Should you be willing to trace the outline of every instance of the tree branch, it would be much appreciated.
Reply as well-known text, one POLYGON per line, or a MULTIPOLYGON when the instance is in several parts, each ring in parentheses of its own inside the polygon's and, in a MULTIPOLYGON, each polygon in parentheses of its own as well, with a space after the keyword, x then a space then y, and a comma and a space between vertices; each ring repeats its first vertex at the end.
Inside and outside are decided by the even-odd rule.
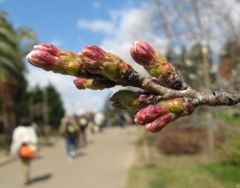
POLYGON ((134 42, 131 53, 134 60, 148 71, 152 77, 148 78, 141 75, 119 57, 115 55, 105 51, 97 46, 89 46, 84 49, 78 54, 68 51, 60 50, 49 44, 42 44, 36 45, 32 51, 28 54, 27 58, 30 63, 45 70, 51 70, 57 73, 66 74, 76 76, 74 83, 78 89, 103 89, 112 87, 116 85, 129 86, 134 86, 144 91, 138 92, 123 90, 115 93, 111 99, 114 106, 125 110, 139 111, 135 117, 136 123, 145 125, 145 129, 151 132, 159 131, 167 124, 183 116, 191 114, 199 105, 218 106, 223 105, 230 106, 240 103, 240 95, 235 92, 228 92, 221 90, 216 91, 200 92, 193 89, 186 84, 179 73, 165 57, 160 53, 156 51, 148 44, 142 41, 134 42))

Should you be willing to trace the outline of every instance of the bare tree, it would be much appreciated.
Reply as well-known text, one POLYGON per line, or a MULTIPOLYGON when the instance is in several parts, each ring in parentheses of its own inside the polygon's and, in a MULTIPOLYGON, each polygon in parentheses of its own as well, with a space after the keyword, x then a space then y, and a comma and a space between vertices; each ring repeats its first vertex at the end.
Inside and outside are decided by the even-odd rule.
MULTIPOLYGON (((226 41, 228 37, 232 36, 235 38, 239 37, 239 23, 235 23, 239 20, 234 19, 231 11, 238 3, 234 1, 229 2, 225 0, 170 0, 172 1, 164 0, 151 0, 151 10, 153 21, 154 31, 166 36, 169 40, 168 47, 175 48, 181 46, 191 47, 192 45, 197 44, 201 46, 202 60, 202 68, 204 84, 204 88, 207 90, 211 89, 212 85, 212 81, 210 75, 210 71, 213 67, 210 61, 210 54, 209 49, 214 46, 213 52, 214 51, 220 50, 220 46, 226 41)), ((214 153, 214 135, 212 126, 213 122, 213 115, 209 111, 206 116, 208 123, 208 144, 210 156, 214 153)))

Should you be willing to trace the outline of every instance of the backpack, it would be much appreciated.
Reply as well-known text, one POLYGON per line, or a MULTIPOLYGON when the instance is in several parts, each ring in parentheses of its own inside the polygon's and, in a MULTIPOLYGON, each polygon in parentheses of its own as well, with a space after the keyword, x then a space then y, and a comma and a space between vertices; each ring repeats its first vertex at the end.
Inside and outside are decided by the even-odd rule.
POLYGON ((19 155, 21 158, 25 158, 30 159, 34 158, 35 152, 35 147, 31 144, 24 144, 26 143, 22 144, 22 145, 19 150, 19 155))
POLYGON ((81 127, 87 127, 88 125, 88 120, 85 118, 83 117, 79 119, 80 128, 81 127))
POLYGON ((71 123, 67 123, 66 128, 66 130, 65 131, 68 136, 72 136, 76 135, 76 130, 73 124, 71 123))

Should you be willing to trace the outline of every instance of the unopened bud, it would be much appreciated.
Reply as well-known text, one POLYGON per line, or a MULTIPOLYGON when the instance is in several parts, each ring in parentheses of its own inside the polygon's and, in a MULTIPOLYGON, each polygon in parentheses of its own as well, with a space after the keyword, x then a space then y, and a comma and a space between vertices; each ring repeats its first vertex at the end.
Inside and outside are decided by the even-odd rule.
POLYGON ((89 63, 91 66, 95 66, 98 67, 101 62, 102 64, 102 62, 105 58, 106 52, 104 50, 97 46, 88 46, 84 48, 79 54, 79 55, 87 66, 89 63))
POLYGON ((136 114, 135 118, 135 122, 140 124, 144 124, 149 123, 162 116, 166 114, 171 113, 175 114, 176 116, 177 117, 189 114, 194 110, 195 106, 191 99, 183 98, 174 98, 176 99, 172 99, 159 102, 157 105, 151 105, 146 107, 142 109, 136 114))
POLYGON ((116 84, 112 81, 105 78, 89 78, 89 79, 81 77, 76 77, 78 78, 75 78, 73 82, 74 82, 75 86, 79 89, 84 89, 101 90, 107 88, 114 87, 115 85, 116 84))
POLYGON ((122 59, 115 55, 110 53, 105 52, 104 50, 97 46, 88 46, 79 53, 79 56, 82 60, 84 64, 84 68, 89 72, 93 74, 99 74, 113 81, 118 82, 124 75, 128 70, 132 69, 132 67, 124 62, 122 59))
POLYGON ((46 43, 41 43, 43 44, 39 44, 34 46, 34 50, 42 50, 48 52, 54 56, 57 56, 59 53, 59 51, 54 45, 46 43))
POLYGON ((154 82, 158 83, 162 85, 170 88, 179 90, 180 89, 186 89, 186 87, 184 84, 180 75, 175 69, 162 54, 154 50, 150 45, 145 42, 138 41, 133 43, 133 47, 131 49, 131 54, 133 58, 138 64, 143 65, 146 70, 150 73, 150 75, 154 77, 154 82))
POLYGON ((76 77, 78 78, 75 78, 73 82, 74 82, 75 86, 79 89, 86 89, 86 82, 87 82, 85 78, 80 77, 76 77))
POLYGON ((80 71, 82 67, 82 63, 80 58, 79 58, 77 54, 67 51, 63 51, 58 49, 54 46, 50 44, 37 44, 39 45, 35 45, 33 50, 27 55, 27 60, 33 65, 41 68, 48 71, 53 71, 57 73, 67 74, 71 75, 75 75, 80 71))
POLYGON ((162 106, 158 104, 156 105, 150 105, 142 109, 136 114, 135 118, 135 122, 139 124, 145 124, 153 121, 157 118, 169 112, 169 110, 166 106, 162 106))
POLYGON ((131 53, 132 58, 138 63, 142 65, 151 64, 151 62, 154 56, 155 50, 147 43, 143 41, 135 41, 132 46, 130 51, 131 53))
POLYGON ((169 114, 166 114, 158 118, 152 122, 147 124, 144 126, 147 131, 152 132, 157 132, 161 130, 170 122, 175 120, 175 114, 171 113, 167 113, 169 114))
POLYGON ((54 46, 50 44, 37 44, 39 45, 35 45, 33 50, 26 56, 27 60, 33 65, 42 68, 46 70, 52 70, 57 62, 57 57, 59 53, 59 50, 54 46))

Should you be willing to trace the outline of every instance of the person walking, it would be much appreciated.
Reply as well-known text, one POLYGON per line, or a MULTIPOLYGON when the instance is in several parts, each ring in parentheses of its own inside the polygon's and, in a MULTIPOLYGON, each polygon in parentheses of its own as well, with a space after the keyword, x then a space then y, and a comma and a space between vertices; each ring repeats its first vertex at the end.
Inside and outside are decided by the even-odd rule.
POLYGON ((29 118, 22 118, 20 121, 20 125, 15 128, 13 132, 12 138, 12 142, 10 150, 10 153, 14 156, 16 156, 20 158, 21 164, 21 169, 23 181, 24 184, 28 184, 30 179, 30 166, 31 162, 34 157, 37 150, 37 144, 38 140, 37 135, 34 128, 31 126, 31 122, 29 118))
POLYGON ((80 143, 84 145, 88 144, 87 143, 87 139, 86 130, 88 126, 89 122, 88 117, 87 119, 86 115, 83 115, 79 117, 78 122, 80 129, 80 141, 81 139, 80 143))
POLYGON ((64 134, 65 141, 66 143, 67 155, 70 159, 74 159, 75 158, 77 154, 76 150, 78 134, 79 132, 79 128, 76 122, 73 118, 69 117, 65 117, 62 122, 62 123, 60 127, 60 132, 63 136, 64 134))
POLYGON ((101 112, 97 112, 94 117, 94 121, 95 123, 98 127, 100 132, 102 131, 104 126, 105 126, 105 117, 103 113, 101 112))

